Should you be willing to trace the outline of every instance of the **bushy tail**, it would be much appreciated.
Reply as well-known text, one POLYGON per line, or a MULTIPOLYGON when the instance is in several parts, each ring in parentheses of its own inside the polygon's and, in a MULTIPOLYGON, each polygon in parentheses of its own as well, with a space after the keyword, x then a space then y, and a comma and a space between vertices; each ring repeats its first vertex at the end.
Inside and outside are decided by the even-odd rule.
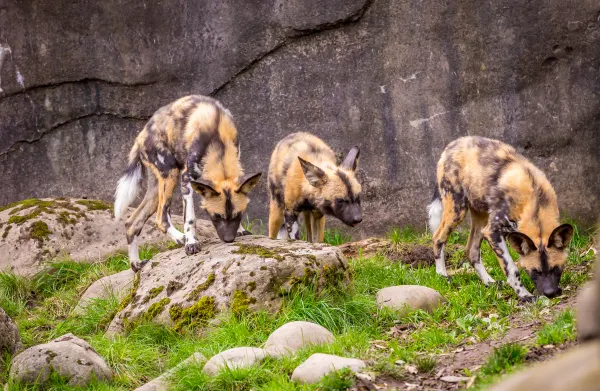
POLYGON ((441 222, 443 210, 441 199, 441 196, 437 184, 435 187, 433 199, 431 203, 427 207, 429 218, 429 228, 433 234, 438 228, 441 222))
POLYGON ((140 158, 138 145, 136 143, 130 153, 128 166, 123 175, 119 180, 115 194, 114 212, 116 221, 125 216, 128 206, 133 203, 137 196, 139 188, 138 185, 143 176, 143 167, 140 158))

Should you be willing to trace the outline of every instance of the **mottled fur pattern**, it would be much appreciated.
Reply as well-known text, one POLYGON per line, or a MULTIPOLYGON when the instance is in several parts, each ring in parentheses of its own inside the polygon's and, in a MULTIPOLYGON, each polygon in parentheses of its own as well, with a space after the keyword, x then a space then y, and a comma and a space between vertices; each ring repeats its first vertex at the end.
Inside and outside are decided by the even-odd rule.
POLYGON ((195 95, 182 98, 157 110, 137 137, 129 155, 129 165, 119 183, 116 194, 115 215, 118 219, 124 215, 128 205, 134 201, 138 183, 145 167, 149 169, 147 192, 143 200, 126 222, 130 259, 135 270, 140 265, 136 241, 146 220, 156 212, 156 224, 160 230, 167 233, 177 242, 185 245, 186 254, 193 254, 200 250, 195 234, 195 214, 192 194, 194 190, 202 195, 202 207, 208 212, 220 238, 227 243, 233 241, 240 225, 242 215, 248 204, 247 194, 259 181, 260 173, 242 179, 243 171, 240 162, 239 139, 231 114, 217 101, 208 97, 195 95), (171 222, 170 209, 172 196, 179 179, 183 198, 184 222, 184 233, 177 230, 171 222))
POLYGON ((289 135, 278 143, 272 155, 269 168, 268 187, 270 198, 269 235, 273 240, 277 237, 299 239, 298 215, 303 212, 308 242, 324 242, 325 215, 335 216, 347 225, 354 226, 362 221, 360 201, 361 187, 356 178, 355 173, 359 156, 359 147, 353 147, 341 165, 336 165, 336 156, 330 147, 314 135, 300 132, 289 135))
POLYGON ((494 282, 481 263, 480 248, 483 238, 488 241, 497 256, 511 286, 522 301, 531 301, 533 297, 522 284, 519 271, 508 252, 506 241, 520 254, 519 266, 525 270, 532 279, 540 293, 550 297, 560 294, 559 282, 566 260, 566 250, 573 234, 573 228, 567 224, 560 225, 557 198, 553 188, 543 172, 536 167, 512 147, 499 141, 480 137, 464 137, 451 142, 443 152, 437 166, 437 187, 433 202, 429 207, 431 228, 434 232, 433 241, 437 273, 447 276, 444 259, 444 246, 451 231, 462 222, 469 211, 471 218, 471 228, 466 253, 479 276, 486 285, 494 282))

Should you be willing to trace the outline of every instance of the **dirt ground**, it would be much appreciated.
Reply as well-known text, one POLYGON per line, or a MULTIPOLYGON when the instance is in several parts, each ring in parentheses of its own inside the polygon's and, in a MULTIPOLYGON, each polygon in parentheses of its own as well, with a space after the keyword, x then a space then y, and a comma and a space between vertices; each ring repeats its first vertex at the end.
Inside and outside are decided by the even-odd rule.
MULTIPOLYGON (((406 373, 401 380, 388 377, 379 377, 375 379, 359 379, 352 391, 403 390, 414 390, 418 391, 433 390, 453 390, 469 388, 476 378, 465 375, 464 369, 468 368, 471 372, 475 372, 479 369, 496 347, 509 343, 519 343, 527 347, 529 351, 525 359, 527 364, 548 360, 560 352, 571 348, 577 344, 576 342, 568 342, 559 346, 533 347, 536 333, 544 323, 541 318, 534 321, 527 321, 520 312, 512 316, 510 321, 511 329, 500 339, 474 343, 471 344, 467 341, 457 346, 453 346, 452 351, 436 355, 435 357, 437 364, 434 370, 427 374, 414 374, 406 373)), ((573 292, 550 310, 540 316, 549 322, 553 315, 567 308, 572 308, 576 307, 577 292, 573 292)))

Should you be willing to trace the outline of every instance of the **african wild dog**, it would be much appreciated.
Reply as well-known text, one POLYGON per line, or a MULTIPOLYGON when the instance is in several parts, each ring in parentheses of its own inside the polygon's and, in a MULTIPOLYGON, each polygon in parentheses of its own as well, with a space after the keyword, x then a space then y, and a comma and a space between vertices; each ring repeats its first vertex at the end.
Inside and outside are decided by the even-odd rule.
POLYGON ((117 220, 125 215, 127 208, 136 198, 139 183, 144 173, 143 166, 149 168, 154 175, 147 175, 147 191, 143 200, 126 222, 131 267, 136 270, 144 264, 139 258, 137 239, 146 220, 156 211, 156 224, 160 230, 167 233, 176 243, 184 244, 187 255, 196 253, 201 250, 194 233, 195 218, 192 189, 202 195, 202 206, 208 213, 220 239, 228 243, 233 241, 240 226, 242 215, 249 201, 247 195, 258 183, 261 172, 242 179, 243 171, 239 160, 240 152, 237 131, 230 113, 217 101, 208 97, 195 95, 182 98, 157 110, 137 137, 129 155, 129 164, 118 184, 114 209, 117 220), (170 206, 173 193, 178 181, 180 173, 184 215, 184 234, 177 230, 170 221, 170 206))
POLYGON ((359 155, 359 148, 354 146, 339 167, 336 163, 336 156, 329 146, 314 135, 300 132, 288 135, 277 144, 270 161, 268 186, 270 197, 269 232, 270 239, 281 238, 300 239, 300 231, 297 221, 299 213, 303 212, 308 242, 324 242, 325 215, 333 215, 349 226, 354 226, 362 221, 360 199, 361 187, 355 176, 359 155), (284 218, 285 224, 281 225, 284 218))
POLYGON ((495 282, 488 274, 481 261, 480 250, 482 239, 486 239, 496 254, 505 273, 509 284, 516 292, 521 301, 530 301, 534 298, 521 283, 518 269, 510 256, 505 240, 520 254, 519 266, 526 270, 540 293, 550 298, 561 294, 559 283, 566 259, 566 250, 573 235, 573 227, 568 224, 560 225, 556 193, 543 172, 536 167, 512 147, 499 141, 480 137, 464 137, 451 142, 443 152, 437 166, 437 186, 433 202, 428 206, 430 227, 434 233, 433 242, 437 273, 447 277, 444 259, 444 246, 451 231, 463 221, 469 209, 471 218, 471 229, 466 250, 468 258, 482 281, 487 285, 495 282))

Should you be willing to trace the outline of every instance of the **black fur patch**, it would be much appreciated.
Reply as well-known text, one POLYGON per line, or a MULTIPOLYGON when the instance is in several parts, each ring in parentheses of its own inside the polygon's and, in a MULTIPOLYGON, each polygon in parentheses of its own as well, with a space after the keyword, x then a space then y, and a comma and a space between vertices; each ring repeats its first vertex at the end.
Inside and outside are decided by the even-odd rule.
POLYGON ((269 178, 269 188, 271 196, 272 199, 276 201, 279 207, 283 207, 284 203, 283 189, 282 186, 278 186, 273 178, 269 178))
POLYGON ((224 190, 225 200, 225 215, 227 220, 229 220, 233 219, 233 215, 234 209, 231 197, 231 192, 228 190, 224 190))
POLYGON ((539 249, 540 257, 540 261, 543 275, 544 274, 548 273, 549 270, 548 253, 544 245, 541 245, 539 249))
POLYGON ((351 202, 356 202, 356 199, 357 195, 355 195, 352 191, 352 187, 350 181, 348 177, 343 171, 337 170, 337 174, 340 178, 344 184, 347 190, 347 195, 351 202))

